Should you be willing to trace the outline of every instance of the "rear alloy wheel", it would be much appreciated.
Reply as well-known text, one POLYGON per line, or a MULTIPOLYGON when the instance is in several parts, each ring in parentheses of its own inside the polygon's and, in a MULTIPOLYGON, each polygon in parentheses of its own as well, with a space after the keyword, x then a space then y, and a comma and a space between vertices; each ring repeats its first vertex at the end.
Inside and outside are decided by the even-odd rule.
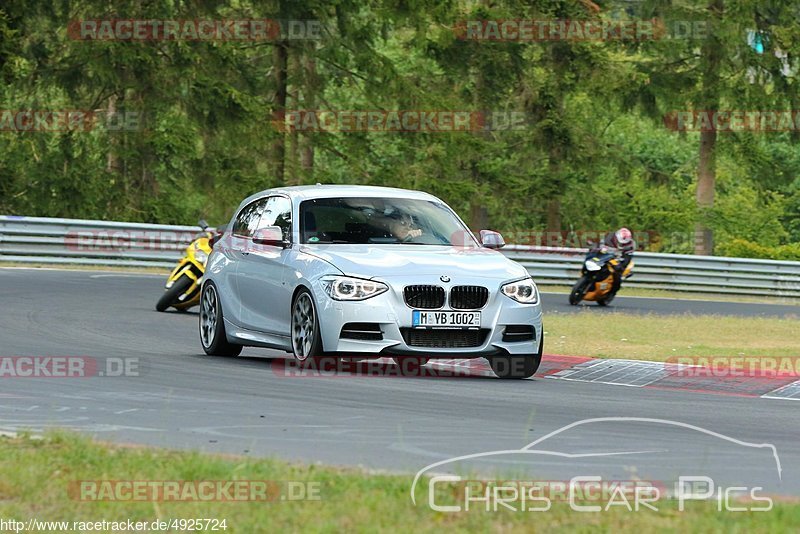
POLYGON ((392 358, 395 364, 399 367, 401 375, 408 376, 421 376, 421 367, 429 361, 429 358, 410 356, 397 356, 392 358))
POLYGON ((201 344, 206 354, 218 356, 239 356, 244 346, 231 343, 227 340, 224 324, 223 313, 216 288, 212 283, 207 283, 201 295, 199 319, 199 325, 201 344))
POLYGON ((291 324, 291 337, 293 353, 296 360, 303 362, 316 358, 322 354, 321 345, 321 339, 318 319, 314 302, 308 290, 304 289, 297 294, 292 305, 291 324))
POLYGON ((497 377, 505 379, 520 379, 529 378, 534 375, 540 366, 543 349, 543 334, 540 333, 540 340, 538 353, 532 354, 508 354, 493 356, 489 358, 490 366, 497 377))

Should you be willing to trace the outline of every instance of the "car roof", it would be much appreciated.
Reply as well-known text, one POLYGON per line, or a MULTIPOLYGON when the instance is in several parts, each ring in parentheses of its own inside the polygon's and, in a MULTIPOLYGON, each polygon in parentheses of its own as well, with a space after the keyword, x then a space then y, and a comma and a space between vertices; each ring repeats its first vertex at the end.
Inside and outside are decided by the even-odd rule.
POLYGON ((375 186, 326 184, 283 187, 268 189, 252 195, 247 198, 240 204, 240 208, 256 199, 273 194, 282 194, 299 201, 321 198, 362 197, 395 198, 407 198, 442 202, 438 198, 425 192, 396 188, 375 186))

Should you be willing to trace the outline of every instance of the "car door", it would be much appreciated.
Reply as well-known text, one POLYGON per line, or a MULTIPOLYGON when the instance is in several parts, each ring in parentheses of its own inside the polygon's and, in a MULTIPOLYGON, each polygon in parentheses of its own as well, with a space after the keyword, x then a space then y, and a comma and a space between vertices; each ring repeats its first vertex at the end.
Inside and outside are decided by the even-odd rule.
POLYGON ((243 326, 241 294, 238 274, 241 263, 246 260, 250 252, 252 235, 257 228, 267 203, 268 196, 252 201, 241 209, 234 220, 229 239, 221 249, 232 264, 231 268, 226 269, 224 282, 232 294, 221 299, 224 305, 223 312, 228 320, 239 326, 243 326))
MULTIPOLYGON (((286 270, 290 249, 279 246, 256 244, 250 240, 248 244, 249 248, 240 263, 237 275, 242 306, 241 315, 244 327, 256 331, 285 336, 289 335, 290 309, 292 290, 286 270)), ((268 198, 258 224, 254 231, 271 226, 277 226, 281 228, 284 240, 290 243, 292 234, 292 204, 288 197, 275 195, 268 198)))

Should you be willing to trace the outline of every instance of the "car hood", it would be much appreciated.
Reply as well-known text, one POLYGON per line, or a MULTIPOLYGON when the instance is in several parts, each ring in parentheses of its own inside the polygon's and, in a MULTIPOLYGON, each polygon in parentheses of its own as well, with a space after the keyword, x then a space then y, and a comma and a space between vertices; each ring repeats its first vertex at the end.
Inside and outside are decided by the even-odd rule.
POLYGON ((315 256, 330 263, 347 275, 365 278, 384 278, 398 276, 421 275, 450 276, 448 277, 466 276, 505 280, 524 277, 528 274, 525 268, 496 251, 484 248, 470 248, 446 246, 418 245, 338 245, 301 246, 302 252, 315 256))

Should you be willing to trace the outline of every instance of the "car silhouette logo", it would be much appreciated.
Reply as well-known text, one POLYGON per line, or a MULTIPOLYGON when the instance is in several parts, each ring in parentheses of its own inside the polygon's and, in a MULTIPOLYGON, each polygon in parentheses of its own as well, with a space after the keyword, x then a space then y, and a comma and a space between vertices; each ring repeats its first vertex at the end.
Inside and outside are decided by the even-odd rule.
POLYGON ((442 275, 441 277, 440 275, 440 279, 443 283, 447 283, 450 282, 450 278, 447 276, 446 275, 442 275))
MULTIPOLYGON (((669 452, 669 446, 665 445, 663 449, 649 448, 638 442, 634 447, 624 446, 621 451, 611 449, 586 451, 582 449, 568 452, 549 448, 548 441, 552 442, 557 436, 578 427, 600 423, 635 423, 660 425, 664 428, 689 430, 699 435, 703 435, 750 449, 765 450, 764 466, 769 465, 769 473, 774 466, 777 482, 782 481, 782 465, 776 446, 770 443, 751 443, 697 426, 682 422, 664 419, 635 417, 601 417, 580 420, 561 427, 537 439, 518 449, 507 449, 481 452, 454 457, 432 463, 419 470, 415 475, 411 485, 410 496, 412 502, 415 506, 417 502, 415 490, 423 475, 436 473, 442 481, 449 476, 459 478, 456 474, 460 469, 455 466, 460 462, 477 459, 483 461, 495 457, 503 458, 514 454, 529 455, 532 459, 540 455, 546 458, 558 457, 570 459, 604 458, 610 460, 615 457, 626 458, 625 463, 636 463, 631 458, 637 455, 645 455, 669 452), (548 449, 542 449, 542 442, 548 449)), ((671 483, 680 481, 680 476, 677 481, 672 480, 660 481, 671 483)), ((679 491, 675 485, 675 494, 679 491)))

